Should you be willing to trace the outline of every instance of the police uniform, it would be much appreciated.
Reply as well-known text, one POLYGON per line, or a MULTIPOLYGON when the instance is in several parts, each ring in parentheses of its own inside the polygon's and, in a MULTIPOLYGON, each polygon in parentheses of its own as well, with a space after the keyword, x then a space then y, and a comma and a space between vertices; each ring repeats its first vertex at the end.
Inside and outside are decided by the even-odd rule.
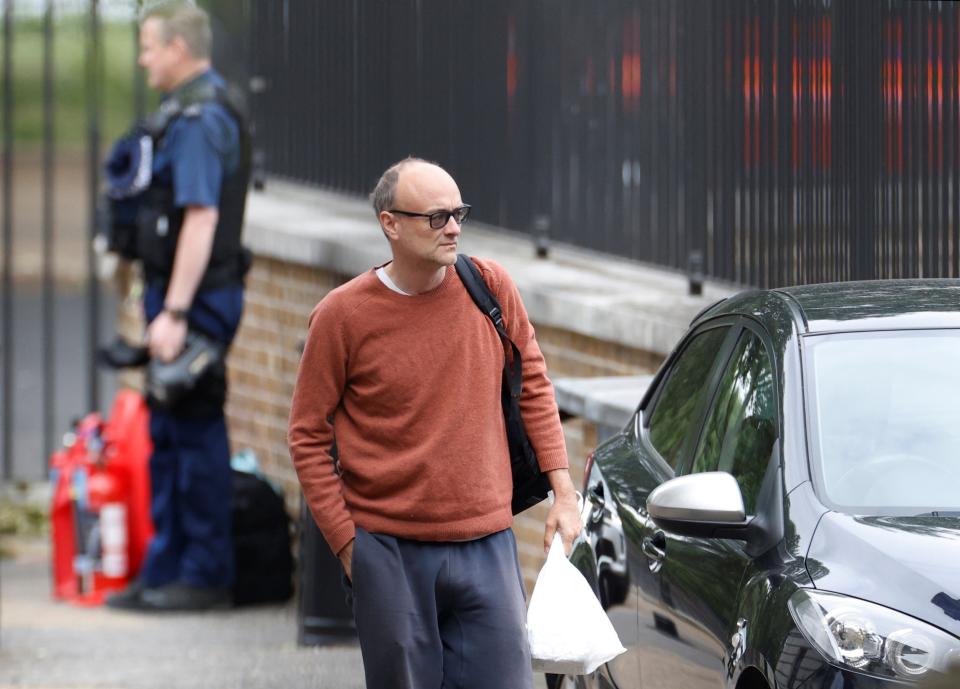
MULTIPOLYGON (((145 279, 144 310, 147 323, 155 319, 163 309, 184 210, 189 206, 218 207, 219 217, 210 261, 186 315, 189 328, 230 346, 242 316, 244 273, 249 261, 239 242, 249 173, 249 144, 242 116, 227 104, 224 81, 211 69, 164 97, 159 114, 160 126, 154 122, 152 176, 137 217, 136 253, 143 262, 145 279)), ((223 406, 226 395, 225 367, 220 362, 185 400, 168 409, 151 400, 150 431, 154 446, 150 464, 154 533, 141 574, 141 583, 151 589, 175 582, 205 589, 229 589, 233 579, 233 551, 231 535, 231 480, 230 455, 223 406)))

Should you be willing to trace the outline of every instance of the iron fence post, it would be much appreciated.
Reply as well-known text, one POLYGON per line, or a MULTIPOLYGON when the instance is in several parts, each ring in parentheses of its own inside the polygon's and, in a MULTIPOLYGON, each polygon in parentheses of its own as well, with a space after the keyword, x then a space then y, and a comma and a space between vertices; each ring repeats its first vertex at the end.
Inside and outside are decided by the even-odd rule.
POLYGON ((91 0, 89 10, 89 32, 87 62, 88 149, 89 218, 87 279, 88 307, 88 410, 93 411, 99 409, 100 399, 99 373, 94 361, 94 355, 98 342, 100 326, 100 295, 97 271, 97 257, 93 247, 97 231, 97 211, 99 191, 100 132, 100 111, 101 67, 99 5, 98 0, 91 0))
POLYGON ((3 90, 2 94, 3 130, 3 175, 2 192, 3 214, 2 220, 3 242, 2 297, 3 309, 2 362, 3 395, 2 414, 3 431, 2 450, 3 479, 12 478, 13 456, 12 399, 14 367, 12 327, 13 315, 13 221, 12 217, 13 135, 13 23, 14 0, 5 0, 3 18, 3 90))
POLYGON ((42 219, 43 251, 42 355, 43 401, 42 447, 44 458, 49 457, 53 450, 55 395, 55 376, 54 343, 55 339, 53 254, 54 232, 54 144, 54 0, 47 0, 43 26, 44 45, 43 78, 43 215, 42 219))

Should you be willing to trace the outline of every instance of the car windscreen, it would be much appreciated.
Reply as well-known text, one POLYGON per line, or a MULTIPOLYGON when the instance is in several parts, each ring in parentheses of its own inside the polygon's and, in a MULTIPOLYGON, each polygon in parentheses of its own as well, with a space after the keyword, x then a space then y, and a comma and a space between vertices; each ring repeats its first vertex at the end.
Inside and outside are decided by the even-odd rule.
POLYGON ((835 509, 856 514, 913 515, 960 510, 960 330, 913 330, 807 336, 804 343, 811 464, 819 493, 826 503, 835 509))

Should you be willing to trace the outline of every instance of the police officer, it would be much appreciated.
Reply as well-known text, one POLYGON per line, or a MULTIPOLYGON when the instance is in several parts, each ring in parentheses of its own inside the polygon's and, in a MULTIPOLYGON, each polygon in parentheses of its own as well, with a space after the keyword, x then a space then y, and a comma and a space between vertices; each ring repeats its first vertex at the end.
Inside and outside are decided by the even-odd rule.
MULTIPOLYGON (((136 251, 144 266, 144 312, 148 325, 146 339, 151 357, 167 362, 178 358, 192 331, 229 346, 240 322, 243 299, 243 275, 249 262, 240 240, 249 170, 249 143, 242 115, 231 104, 222 78, 210 67, 211 35, 209 16, 188 2, 165 2, 148 6, 141 19, 139 64, 145 69, 149 85, 164 94, 159 112, 148 118, 146 128, 153 140, 152 175, 137 212, 136 251)), ((153 519, 155 530, 139 580, 107 601, 113 607, 148 610, 205 609, 229 604, 233 572, 233 551, 231 537, 231 473, 227 431, 223 411, 226 392, 225 369, 221 361, 183 400, 164 408, 152 399, 150 428, 154 449, 150 462, 153 519)))

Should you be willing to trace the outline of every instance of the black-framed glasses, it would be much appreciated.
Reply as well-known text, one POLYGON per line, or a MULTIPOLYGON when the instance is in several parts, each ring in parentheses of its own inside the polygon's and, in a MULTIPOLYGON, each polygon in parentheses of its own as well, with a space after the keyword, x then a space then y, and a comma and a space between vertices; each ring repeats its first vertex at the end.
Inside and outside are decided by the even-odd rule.
POLYGON ((429 219, 429 225, 431 229, 438 230, 444 228, 452 217, 458 225, 462 225, 468 218, 471 208, 469 204, 465 204, 452 210, 443 210, 428 214, 411 212, 391 208, 388 212, 401 214, 406 216, 415 217, 425 217, 429 219))

